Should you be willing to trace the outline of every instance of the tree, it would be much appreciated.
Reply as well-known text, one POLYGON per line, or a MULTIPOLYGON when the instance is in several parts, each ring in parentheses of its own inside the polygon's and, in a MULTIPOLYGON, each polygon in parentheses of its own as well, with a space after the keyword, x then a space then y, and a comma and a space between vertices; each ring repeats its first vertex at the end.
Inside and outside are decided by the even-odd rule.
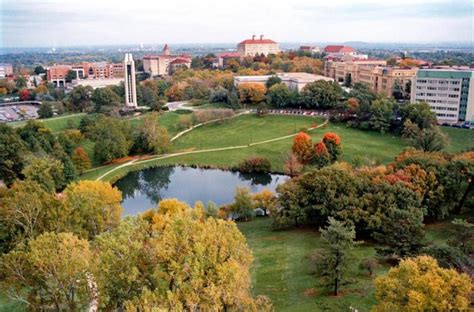
POLYGON ((68 211, 71 228, 82 237, 91 239, 95 236, 105 231, 115 228, 120 222, 121 214, 123 209, 120 204, 122 196, 119 190, 106 182, 100 181, 92 181, 84 180, 69 184, 63 192, 64 196, 63 206, 66 211, 68 211))
POLYGON ((392 101, 386 98, 379 97, 377 100, 373 101, 370 107, 370 112, 371 116, 369 119, 369 126, 373 129, 382 133, 383 133, 390 129, 390 126, 393 121, 394 117, 393 109, 393 105, 392 101))
POLYGON ((330 160, 333 162, 338 160, 339 157, 342 152, 341 144, 341 140, 339 136, 335 133, 331 132, 327 132, 323 137, 322 141, 324 144, 330 156, 330 160))
POLYGON ((77 86, 69 93, 67 97, 67 101, 69 105, 71 110, 77 112, 83 112, 90 108, 91 99, 91 95, 93 91, 92 87, 88 86, 84 86, 78 85, 80 86, 77 86))
POLYGON ((238 91, 241 103, 255 103, 253 104, 259 103, 265 100, 265 95, 266 89, 264 85, 257 83, 243 83, 238 86, 238 91))
POLYGON ((73 311, 87 309, 90 298, 88 286, 89 279, 88 274, 89 266, 92 256, 87 240, 80 239, 70 233, 45 233, 30 241, 26 245, 20 244, 11 252, 3 256, 0 264, 3 278, 0 283, 0 288, 11 297, 25 302, 34 310, 54 310, 59 311, 66 310, 73 311))
POLYGON ((69 70, 67 73, 65 78, 66 82, 71 82, 76 79, 77 79, 77 72, 72 70, 69 70))
POLYGON ((410 145, 417 149, 421 150, 425 152, 434 152, 443 150, 448 144, 449 140, 447 135, 441 131, 441 129, 437 126, 431 126, 428 128, 420 129, 418 125, 414 123, 408 118, 403 125, 402 137, 408 141, 410 145))
POLYGON ((452 269, 446 269, 440 268, 435 260, 428 256, 418 256, 420 257, 402 260, 398 266, 390 269, 389 273, 385 276, 379 277, 375 280, 375 293, 378 303, 373 309, 373 311, 451 311, 456 310, 460 311, 467 310, 470 302, 471 280, 468 275, 458 273, 452 269))
POLYGON ((135 150, 139 150, 147 153, 162 154, 168 151, 170 147, 170 139, 167 129, 158 125, 158 113, 153 113, 145 116, 143 123, 137 130, 135 142, 135 150))
POLYGON ((130 123, 109 117, 102 116, 95 120, 93 128, 92 126, 90 137, 101 144, 94 144, 94 156, 100 163, 107 163, 117 158, 124 157, 128 155, 133 144, 133 133, 130 123))
POLYGON ((331 161, 331 157, 326 146, 324 142, 319 142, 314 144, 313 149, 313 157, 312 162, 319 168, 329 165, 331 161))
POLYGON ((271 105, 278 108, 290 106, 295 103, 292 103, 295 96, 292 93, 288 88, 286 84, 282 83, 278 83, 280 84, 275 84, 271 86, 268 90, 266 98, 267 102, 271 105))
POLYGON ((51 104, 47 102, 43 102, 37 112, 39 117, 43 119, 45 118, 49 118, 53 117, 53 111, 52 106, 51 104))
POLYGON ((305 164, 309 163, 311 161, 312 155, 312 145, 311 138, 308 134, 304 132, 300 132, 295 136, 293 141, 292 150, 293 154, 297 157, 300 163, 305 164))
POLYGON ((222 86, 218 86, 213 90, 212 90, 209 97, 209 101, 212 103, 227 103, 227 102, 229 95, 229 91, 223 87, 222 86))
POLYGON ((20 101, 28 101, 32 99, 32 95, 30 91, 27 89, 22 89, 19 91, 19 95, 20 101))
POLYGON ((91 162, 88 155, 84 149, 85 148, 78 146, 74 151, 71 157, 71 159, 75 166, 77 170, 81 173, 91 168, 91 162))
POLYGON ((405 104, 400 107, 400 116, 404 124, 408 119, 415 124, 421 129, 429 128, 433 126, 437 125, 437 119, 436 114, 431 108, 428 103, 423 101, 419 103, 413 104, 405 104))
POLYGON ((23 169, 22 173, 25 177, 25 179, 36 182, 45 190, 50 193, 54 192, 63 188, 65 184, 64 167, 62 162, 49 156, 44 157, 32 157, 28 159, 29 164, 23 169))
POLYGON ((0 179, 4 181, 7 186, 11 185, 16 179, 22 177, 22 171, 25 165, 24 156, 27 151, 26 147, 21 138, 14 130, 13 128, 3 123, 0 123, 0 179))
POLYGON ((254 214, 254 208, 255 208, 252 196, 249 189, 246 187, 241 187, 239 186, 235 188, 234 202, 231 207, 235 219, 241 219, 247 221, 253 218, 254 214))
POLYGON ((46 73, 46 71, 41 65, 39 65, 35 67, 34 72, 37 76, 38 75, 46 73))
POLYGON ((274 210, 275 205, 277 205, 277 198, 274 193, 269 190, 266 188, 259 193, 253 195, 253 199, 255 208, 259 208, 263 210, 265 217, 268 213, 268 211, 270 211, 274 210))
POLYGON ((97 88, 92 92, 91 99, 95 106, 95 112, 100 112, 104 110, 102 109, 120 106, 121 99, 120 98, 111 88, 105 87, 107 88, 97 88))
POLYGON ((274 75, 269 78, 266 83, 266 88, 269 89, 274 85, 281 84, 282 82, 281 78, 277 76, 274 75))
POLYGON ((117 229, 103 234, 97 238, 97 261, 96 270, 101 305, 107 310, 120 310, 124 307, 130 311, 145 311, 153 309, 178 310, 197 310, 201 311, 218 310, 269 311, 268 301, 251 297, 249 269, 252 261, 251 253, 245 242, 245 238, 240 232, 234 222, 206 217, 203 210, 198 207, 192 209, 184 203, 173 200, 166 203, 167 209, 154 209, 143 214, 140 220, 131 220, 123 222, 117 229))
POLYGON ((0 196, 0 220, 2 225, 0 228, 0 252, 8 252, 16 245, 29 239, 32 239, 43 232, 60 229, 61 218, 55 215, 55 211, 57 211, 60 203, 54 198, 53 194, 46 192, 40 185, 33 181, 19 181, 14 184, 0 196))
POLYGON ((22 89, 27 87, 27 81, 25 77, 21 76, 20 76, 15 79, 15 84, 17 89, 22 89))
POLYGON ((329 109, 335 107, 337 103, 341 100, 343 91, 339 85, 334 82, 330 82, 323 80, 319 80, 308 84, 302 89, 301 95, 303 102, 307 108, 329 109))
POLYGON ((468 255, 472 254, 474 251, 474 224, 467 221, 463 219, 454 219, 452 222, 453 227, 451 231, 452 233, 450 241, 449 240, 450 245, 458 247, 463 252, 468 255))
POLYGON ((348 272, 348 268, 351 262, 351 253, 355 243, 355 229, 353 225, 347 225, 331 217, 328 220, 328 225, 326 229, 322 229, 321 232, 322 243, 323 249, 316 254, 313 255, 313 260, 315 263, 317 273, 320 275, 325 286, 333 290, 334 297, 338 295, 340 287, 346 280, 348 272))
POLYGON ((290 176, 296 176, 300 174, 303 168, 303 165, 298 161, 298 157, 292 152, 290 152, 284 156, 284 173, 290 176))

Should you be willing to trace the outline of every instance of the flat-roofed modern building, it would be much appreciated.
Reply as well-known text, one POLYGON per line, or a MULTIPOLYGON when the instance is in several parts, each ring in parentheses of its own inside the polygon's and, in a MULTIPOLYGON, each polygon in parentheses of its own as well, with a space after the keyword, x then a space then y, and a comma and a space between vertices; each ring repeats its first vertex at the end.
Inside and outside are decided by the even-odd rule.
POLYGON ((444 68, 420 69, 412 80, 411 103, 417 103, 423 101, 427 102, 436 114, 439 122, 452 124, 467 121, 474 125, 474 69, 466 68, 444 68))
MULTIPOLYGON (((283 81, 281 82, 286 84, 290 90, 298 91, 299 92, 308 84, 319 80, 323 80, 333 82, 334 79, 319 75, 312 74, 301 72, 295 72, 293 73, 281 73, 275 74, 283 81)), ((243 83, 257 83, 265 85, 269 78, 274 75, 263 75, 261 76, 238 76, 234 77, 234 83, 236 87, 243 83)))

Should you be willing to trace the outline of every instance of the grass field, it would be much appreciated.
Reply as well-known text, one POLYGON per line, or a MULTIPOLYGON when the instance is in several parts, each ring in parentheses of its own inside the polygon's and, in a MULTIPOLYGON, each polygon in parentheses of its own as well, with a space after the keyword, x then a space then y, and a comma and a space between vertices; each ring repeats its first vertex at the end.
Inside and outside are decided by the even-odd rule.
POLYGON ((447 134, 449 138, 450 143, 446 150, 449 152, 459 152, 465 150, 469 148, 474 148, 474 130, 470 130, 466 129, 449 127, 442 127, 443 132, 447 134))
MULTIPOLYGON (((74 127, 78 127, 81 119, 87 114, 83 113, 78 113, 76 114, 66 115, 45 119, 37 119, 41 122, 54 133, 57 133, 66 130, 69 126, 70 123, 74 127)), ((20 127, 25 125, 27 121, 21 121, 19 122, 15 122, 8 124, 14 127, 20 127)))
MULTIPOLYGON (((244 146, 248 144, 293 134, 303 128, 307 128, 315 123, 320 124, 324 121, 320 118, 297 116, 270 115, 263 118, 253 115, 245 115, 220 123, 211 124, 197 128, 181 137, 173 143, 173 152, 193 151, 234 146, 244 146)), ((310 132, 313 142, 320 141, 325 132, 332 131, 341 136, 343 153, 341 159, 348 162, 379 163, 388 163, 407 146, 400 137, 371 131, 364 131, 348 127, 342 123, 330 123, 326 128, 321 128, 310 132)), ((117 170, 111 175, 106 177, 106 180, 122 176, 128 171, 156 165, 184 164, 189 165, 231 167, 237 166, 239 162, 249 156, 256 155, 267 157, 271 162, 273 171, 283 172, 283 157, 291 148, 292 138, 287 138, 279 141, 237 149, 222 151, 190 154, 159 160, 148 161, 117 170)), ((444 128, 447 132, 451 139, 451 144, 447 150, 453 152, 462 151, 469 142, 471 133, 469 130, 453 128, 444 128)), ((88 173, 81 178, 91 179, 96 178, 111 168, 104 167, 88 173)), ((162 115, 164 125, 171 129, 170 125, 177 120, 178 115, 162 115)))
MULTIPOLYGON (((271 218, 258 218, 252 221, 237 224, 239 228, 245 236, 254 256, 254 261, 252 269, 252 282, 254 295, 268 295, 272 301, 276 311, 349 311, 350 305, 361 312, 368 311, 375 302, 373 283, 373 278, 368 276, 358 268, 360 261, 369 257, 374 257, 376 245, 364 242, 354 248, 354 259, 351 268, 351 281, 348 285, 341 288, 341 295, 337 297, 328 294, 327 290, 318 283, 318 278, 312 273, 308 256, 314 250, 321 246, 321 242, 319 232, 310 228, 275 231, 270 228, 271 218)), ((425 226, 426 236, 426 243, 446 241, 451 226, 450 220, 425 226)), ((388 264, 383 264, 376 270, 376 275, 385 274, 389 268, 388 264)))

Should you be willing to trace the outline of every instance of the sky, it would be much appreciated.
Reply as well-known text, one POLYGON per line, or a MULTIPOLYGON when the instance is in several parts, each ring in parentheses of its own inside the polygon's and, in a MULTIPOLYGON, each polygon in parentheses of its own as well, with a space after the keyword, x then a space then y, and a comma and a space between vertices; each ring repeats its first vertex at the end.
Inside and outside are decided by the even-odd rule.
POLYGON ((234 1, 210 0, 0 0, 0 44, 4 47, 53 47, 85 45, 187 43, 236 43, 251 36, 263 34, 268 38, 281 42, 298 42, 303 43, 356 41, 385 43, 389 42, 418 43, 456 42, 473 42, 474 30, 473 12, 474 0, 356 0, 240 0, 234 1))

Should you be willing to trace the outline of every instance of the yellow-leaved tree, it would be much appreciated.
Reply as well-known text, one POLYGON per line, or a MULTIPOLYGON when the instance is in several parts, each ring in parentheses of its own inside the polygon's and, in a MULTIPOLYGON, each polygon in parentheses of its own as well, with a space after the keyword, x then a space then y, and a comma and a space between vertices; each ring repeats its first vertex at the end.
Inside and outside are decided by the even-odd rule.
POLYGON ((428 256, 421 256, 414 258, 409 258, 401 261, 397 267, 392 268, 386 276, 378 277, 375 281, 375 293, 378 303, 372 311, 376 312, 419 311, 463 311, 467 310, 469 306, 472 281, 467 274, 461 274, 452 269, 444 269, 439 267, 436 260, 428 256))
POLYGON ((72 183, 64 190, 64 211, 68 216, 70 223, 68 229, 91 239, 102 232, 116 227, 120 222, 122 210, 120 203, 122 199, 121 192, 109 183, 101 181, 93 181, 85 180, 72 183))
POLYGON ((136 221, 126 220, 115 230, 103 234, 96 238, 97 244, 98 262, 96 266, 100 300, 101 305, 106 309, 126 309, 130 311, 149 311, 162 309, 166 311, 215 311, 228 310, 251 311, 265 311, 271 309, 268 299, 261 297, 254 298, 251 294, 249 269, 252 262, 252 256, 245 239, 234 222, 207 217, 200 204, 193 209, 186 204, 173 199, 162 200, 157 209, 147 212, 136 221))

